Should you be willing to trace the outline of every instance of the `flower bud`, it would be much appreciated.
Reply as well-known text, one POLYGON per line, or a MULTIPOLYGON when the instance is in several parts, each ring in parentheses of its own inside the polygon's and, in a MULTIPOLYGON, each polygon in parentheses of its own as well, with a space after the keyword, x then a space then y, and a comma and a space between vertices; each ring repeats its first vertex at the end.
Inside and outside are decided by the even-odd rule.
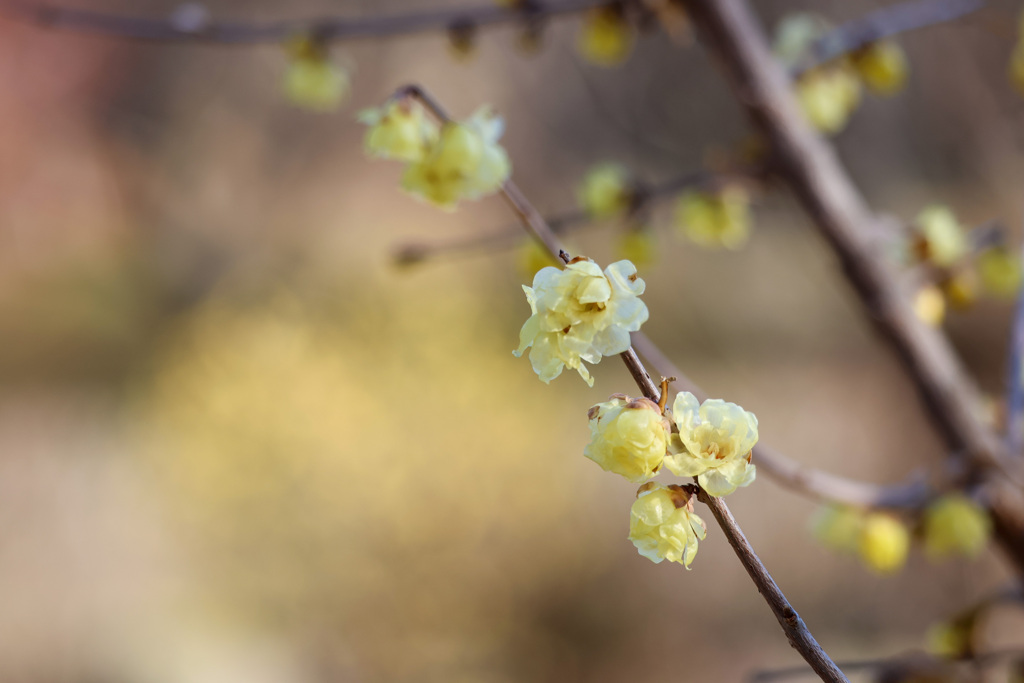
POLYGON ((583 57, 594 64, 606 67, 618 65, 630 55, 634 41, 634 29, 627 21, 620 8, 613 6, 595 8, 587 12, 577 44, 578 50, 583 57))
POLYGON ((941 326, 945 316, 945 300, 940 290, 935 285, 927 285, 919 290, 914 296, 912 306, 917 317, 925 323, 933 327, 941 326))
POLYGON ((578 191, 578 202, 592 218, 605 218, 618 215, 627 211, 632 200, 633 190, 629 171, 623 166, 613 163, 604 163, 594 166, 588 170, 578 191))
POLYGON ((925 546, 929 554, 935 557, 957 553, 972 557, 976 556, 987 546, 991 533, 991 521, 985 509, 966 496, 958 493, 953 493, 941 497, 928 506, 924 514, 924 534, 925 546))
POLYGON ((715 192, 688 192, 683 194, 678 201, 675 212, 676 225, 689 239, 699 246, 710 248, 738 249, 744 245, 749 237, 751 221, 749 196, 745 189, 737 185, 732 185, 715 192))
POLYGON ((1021 288, 1022 280, 1022 267, 1020 257, 1003 246, 995 246, 983 251, 977 258, 977 268, 984 288, 989 294, 997 297, 1012 298, 1016 296, 1021 288))
POLYGON ((864 82, 871 91, 880 95, 891 95, 901 90, 905 85, 909 71, 906 55, 900 45, 892 40, 885 39, 873 42, 858 50, 852 56, 853 65, 864 82))
POLYGON ((862 559, 868 567, 879 573, 891 573, 901 568, 907 560, 910 542, 909 532, 901 522, 891 515, 877 512, 868 514, 864 519, 859 538, 859 551, 862 559))
POLYGON ((941 268, 949 268, 966 255, 968 246, 962 226, 952 211, 947 206, 933 205, 925 208, 919 213, 914 222, 915 239, 914 247, 919 258, 941 268))
POLYGON ((644 483, 659 472, 666 453, 671 424, 662 415, 658 405, 646 398, 632 399, 621 394, 612 396, 607 402, 596 404, 588 412, 591 440, 584 450, 584 455, 598 464, 602 469, 619 474, 634 483, 644 483))
POLYGON ((816 515, 813 525, 814 534, 819 541, 831 549, 844 552, 857 552, 859 545, 859 540, 864 517, 862 512, 852 507, 843 505, 830 505, 825 507, 816 515))

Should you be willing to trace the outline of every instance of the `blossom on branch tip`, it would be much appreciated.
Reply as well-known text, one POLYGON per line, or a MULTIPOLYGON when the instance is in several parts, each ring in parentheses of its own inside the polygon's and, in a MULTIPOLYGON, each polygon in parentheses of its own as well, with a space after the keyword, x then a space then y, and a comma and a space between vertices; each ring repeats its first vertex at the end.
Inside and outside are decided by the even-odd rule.
POLYGON ((710 399, 701 404, 694 395, 688 392, 680 392, 673 403, 672 416, 679 433, 671 438, 665 466, 677 476, 696 477, 700 486, 710 495, 718 497, 732 493, 736 488, 752 484, 756 475, 756 467, 750 463, 751 451, 758 439, 758 424, 755 416, 738 405, 718 399, 710 399))
POLYGON ((836 134, 844 128, 852 114, 860 104, 861 96, 861 85, 856 73, 845 61, 815 68, 802 75, 796 82, 796 95, 802 111, 807 120, 819 131, 826 134, 836 134))
POLYGON ((854 52, 851 57, 854 68, 871 91, 880 95, 890 95, 902 90, 908 77, 909 69, 905 53, 899 43, 889 39, 872 42, 854 52))
POLYGON ((618 6, 606 6, 592 9, 586 13, 577 44, 578 50, 583 57, 594 64, 606 67, 618 65, 630 55, 635 37, 635 32, 618 6))
POLYGON ((428 118, 424 109, 410 98, 395 98, 380 108, 364 110, 358 116, 359 121, 369 126, 364 143, 366 152, 373 157, 413 162, 422 161, 438 138, 439 134, 438 126, 428 118))
POLYGON ((308 37, 296 37, 287 43, 286 48, 289 58, 284 84, 285 94, 294 105, 315 111, 333 111, 345 100, 351 88, 349 75, 343 68, 331 61, 326 46, 308 37))
POLYGON ((925 547, 929 554, 935 557, 957 553, 972 557, 977 556, 986 546, 991 534, 991 521, 985 509, 963 494, 955 493, 940 497, 925 510, 923 521, 925 547))
POLYGON ((698 191, 684 193, 677 202, 675 216, 677 228, 697 245, 708 248, 738 249, 744 245, 749 237, 751 221, 749 193, 740 185, 731 185, 714 192, 698 191))
POLYGON ((629 261, 619 261, 610 265, 602 272, 599 266, 589 259, 577 257, 563 269, 548 267, 542 269, 535 275, 532 287, 523 286, 532 314, 520 331, 520 345, 514 354, 518 357, 531 347, 529 357, 534 370, 545 384, 556 377, 567 367, 576 370, 590 386, 593 380, 583 362, 597 364, 603 356, 622 353, 630 347, 629 332, 637 331, 648 318, 647 306, 638 298, 644 292, 645 282, 637 276, 636 267, 629 261))
POLYGON ((644 483, 659 472, 666 453, 671 425, 662 414, 658 404, 646 398, 631 398, 622 394, 614 394, 608 401, 592 406, 588 413, 591 440, 584 450, 584 455, 598 464, 603 469, 620 475, 634 483, 644 483))
POLYGON ((860 531, 858 547, 861 558, 868 567, 880 574, 891 573, 901 568, 905 563, 909 554, 910 538, 907 528, 897 518, 885 513, 873 512, 865 517, 860 531))
POLYGON ((948 207, 940 205, 931 205, 922 210, 915 219, 913 227, 914 231, 914 249, 919 259, 941 268, 951 267, 967 253, 968 243, 962 227, 955 215, 948 207))
POLYGON ((693 511, 693 498, 685 488, 677 485, 664 486, 650 481, 638 489, 637 498, 631 507, 629 538, 641 554, 657 564, 666 559, 683 564, 688 570, 698 550, 698 540, 704 540, 706 533, 706 525, 693 511))
POLYGON ((435 143, 429 147, 423 158, 410 164, 406 169, 402 183, 405 190, 443 208, 452 209, 462 199, 472 200, 496 192, 511 175, 511 163, 506 152, 498 143, 504 128, 502 119, 494 115, 488 107, 482 107, 464 122, 449 122, 444 124, 435 143))
POLYGON ((629 208, 633 198, 633 190, 629 171, 623 166, 613 163, 603 163, 591 167, 586 173, 577 193, 579 203, 592 218, 606 218, 625 213, 629 208))

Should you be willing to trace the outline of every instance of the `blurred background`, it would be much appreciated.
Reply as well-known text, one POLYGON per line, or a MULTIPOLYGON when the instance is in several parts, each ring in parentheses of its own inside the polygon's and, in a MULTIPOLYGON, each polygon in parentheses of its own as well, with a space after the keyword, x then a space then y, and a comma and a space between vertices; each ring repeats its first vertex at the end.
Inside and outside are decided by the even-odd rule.
MULTIPOLYGON (((694 170, 747 136, 743 116, 707 56, 656 31, 643 35, 625 65, 604 70, 576 56, 577 17, 554 21, 536 54, 523 54, 512 26, 483 32, 471 59, 454 59, 443 34, 338 45, 334 56, 353 70, 353 90, 338 113, 311 113, 291 106, 281 93, 286 61, 282 47, 148 44, 31 27, 0 17, 0 498, 0 681, 60 683, 741 680, 754 671, 800 663, 717 528, 711 528, 691 571, 642 559, 625 537, 635 488, 583 458, 587 407, 633 385, 614 358, 596 367, 594 389, 567 374, 545 387, 512 351, 529 310, 519 286, 531 279, 515 249, 496 249, 399 268, 391 256, 402 243, 452 240, 508 225, 512 217, 498 197, 442 212, 400 192, 400 166, 366 159, 355 114, 409 81, 425 85, 458 117, 490 102, 505 118, 515 181, 545 213, 572 210, 579 178, 595 163, 618 160, 652 183, 694 170)), ((825 245, 788 196, 778 191, 759 197, 752 241, 740 252, 704 251, 679 239, 659 212, 657 261, 643 269, 651 318, 644 330, 703 388, 758 414, 762 441, 811 466, 875 482, 895 481, 938 462, 944 453, 899 365, 868 324, 825 245)), ((998 219, 1017 233, 1024 216, 1024 104, 1005 77, 1016 32, 1017 3, 993 2, 978 15, 901 37, 912 67, 909 85, 893 98, 868 97, 834 143, 872 207, 907 220, 932 201, 950 205, 968 226, 998 219)), ((1009 572, 994 548, 977 560, 933 563, 916 551, 902 573, 882 578, 820 546, 808 531, 815 506, 763 477, 728 501, 754 546, 823 645, 838 660, 884 657, 923 647, 926 627, 1005 584, 1009 572)), ((949 317, 945 326, 985 392, 1001 393, 1011 303, 986 301, 949 317)), ((215 18, 265 20, 333 13, 355 17, 459 4, 437 0, 212 1, 206 4, 215 18)), ((787 12, 811 8, 839 24, 880 4, 759 0, 755 8, 769 27, 787 12)), ((603 263, 612 258, 613 223, 572 234, 571 246, 603 263)), ((175 2, 68 1, 69 5, 151 17, 168 16, 175 2)), ((991 646, 1024 643, 1024 621, 1007 609, 987 629, 991 646)))

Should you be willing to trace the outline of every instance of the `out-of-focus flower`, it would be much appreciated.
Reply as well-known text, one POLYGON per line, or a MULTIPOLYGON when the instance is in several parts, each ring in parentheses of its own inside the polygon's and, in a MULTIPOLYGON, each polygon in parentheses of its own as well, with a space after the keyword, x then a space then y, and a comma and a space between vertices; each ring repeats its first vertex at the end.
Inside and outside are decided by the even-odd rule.
POLYGON ((683 194, 678 201, 675 211, 676 226, 692 241, 701 247, 736 249, 742 247, 749 238, 751 222, 750 201, 747 191, 739 185, 729 185, 715 192, 688 192, 683 194))
POLYGON ((364 110, 358 116, 359 121, 369 126, 364 142, 365 149, 370 156, 412 162, 422 161, 438 139, 439 131, 438 126, 426 116, 425 110, 410 98, 398 98, 392 100, 380 108, 364 110))
POLYGON ((927 551, 933 556, 940 556, 958 553, 972 557, 976 556, 987 546, 991 533, 991 521, 985 509, 961 493, 953 493, 941 497, 928 506, 924 514, 924 540, 927 551))
POLYGON ((869 44, 853 53, 852 58, 853 65, 864 82, 872 92, 882 95, 891 95, 903 89, 909 73, 909 68, 905 53, 899 43, 889 39, 884 39, 869 44))
POLYGON ((619 8, 614 6, 593 8, 585 15, 577 45, 579 53, 591 63, 604 67, 619 65, 630 55, 635 38, 635 32, 619 8))
POLYGON ((675 475, 697 477, 699 485, 712 496, 724 496, 734 491, 737 487, 749 485, 756 477, 756 468, 750 462, 751 450, 758 440, 758 426, 756 417, 739 406, 719 399, 710 399, 701 404, 694 395, 688 392, 679 392, 673 404, 672 416, 680 433, 671 437, 670 452, 664 463, 675 475))
POLYGON ((578 202, 592 218, 606 218, 621 214, 628 210, 633 198, 633 189, 629 171, 623 166, 613 163, 603 163, 592 167, 587 172, 578 190, 578 202))
POLYGON ((918 318, 932 327, 940 327, 945 317, 945 300, 940 290, 934 285, 925 285, 915 294, 912 303, 913 309, 918 318))
POLYGON ((859 540, 859 550, 861 558, 868 567, 881 574, 896 572, 905 564, 909 551, 910 539, 908 530, 898 519, 886 513, 874 512, 865 516, 861 529, 859 540))
POLYGON ((640 266, 650 265, 656 261, 658 252, 656 238, 651 229, 647 227, 624 230, 619 237, 616 246, 616 252, 620 257, 640 266))
POLYGON ((332 62, 326 46, 308 37, 303 36, 291 40, 286 45, 289 61, 284 82, 285 93, 290 101, 297 106, 316 111, 332 111, 338 108, 347 96, 351 88, 349 75, 342 67, 332 62))
POLYGON ((1022 281, 1022 266, 1020 256, 1003 246, 994 246, 983 251, 977 258, 976 265, 983 285, 986 291, 993 296, 1011 298, 1016 296, 1021 289, 1022 281))
POLYGON ((459 21, 450 25, 447 30, 449 52, 456 59, 460 61, 467 61, 474 55, 476 48, 476 38, 477 30, 476 25, 470 22, 463 22, 459 21))
POLYGON ((657 564, 666 559, 683 564, 688 570, 698 550, 698 540, 704 540, 706 533, 706 525, 693 511, 692 497, 684 488, 676 485, 663 486, 650 481, 640 488, 631 509, 629 538, 641 554, 657 564))
POLYGON ((1015 45, 1012 54, 1008 72, 1012 84, 1018 91, 1022 95, 1024 95, 1024 38, 1020 38, 1015 45))
POLYGON ((656 403, 646 398, 633 398, 620 394, 615 394, 608 401, 592 406, 588 412, 591 441, 585 448, 584 455, 600 465, 602 469, 619 474, 634 483, 643 483, 657 474, 665 457, 671 426, 656 403))
POLYGON ((948 659, 958 659, 970 656, 973 649, 972 639, 975 620, 969 617, 934 623, 926 631, 926 648, 931 654, 948 659))
POLYGON ((796 64, 807 52, 813 43, 828 30, 828 24, 820 16, 810 13, 792 13, 782 18, 775 30, 774 51, 781 61, 789 66, 796 64))
POLYGON ((859 547, 860 533, 864 518, 863 512, 847 505, 829 505, 820 510, 814 519, 813 530, 816 538, 826 546, 834 550, 845 552, 856 552, 859 547))
POLYGON ((453 209, 459 200, 474 199, 496 192, 511 174, 511 164, 506 152, 498 143, 503 131, 503 120, 492 113, 488 107, 482 107, 463 123, 450 122, 443 125, 438 139, 422 160, 409 165, 403 177, 403 187, 408 191, 446 209, 453 209))
POLYGON ((940 287, 946 299, 952 308, 961 310, 969 308, 977 301, 979 293, 979 276, 973 268, 963 268, 940 282, 940 287))
POLYGON ((520 331, 520 347, 514 353, 519 357, 531 346, 530 359, 535 372, 546 383, 558 376, 565 367, 576 370, 591 387, 593 382, 583 361, 594 364, 600 362, 602 356, 622 353, 630 347, 629 332, 637 331, 648 318, 647 306, 638 298, 644 291, 645 282, 637 276, 636 267, 630 261, 619 261, 608 266, 603 273, 598 265, 588 259, 577 257, 563 269, 552 267, 544 268, 536 274, 532 287, 523 286, 532 314, 520 331))
POLYGON ((818 67, 807 72, 800 77, 795 84, 797 99, 806 118, 814 127, 823 133, 831 135, 840 132, 846 125, 851 115, 860 104, 861 94, 860 82, 854 69, 845 61, 818 67))
POLYGON ((931 205, 922 210, 914 220, 914 248, 919 258, 941 268, 951 267, 967 253, 968 244, 963 228, 953 212, 948 207, 940 205, 931 205))

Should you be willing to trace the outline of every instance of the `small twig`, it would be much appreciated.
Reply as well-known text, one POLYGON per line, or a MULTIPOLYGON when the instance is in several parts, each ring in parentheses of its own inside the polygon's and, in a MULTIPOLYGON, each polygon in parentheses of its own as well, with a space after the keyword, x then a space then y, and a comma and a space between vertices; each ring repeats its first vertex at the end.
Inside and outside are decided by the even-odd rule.
POLYGON ((364 38, 376 38, 447 29, 454 25, 466 25, 480 27, 517 21, 536 22, 542 19, 581 12, 594 7, 608 4, 609 0, 533 0, 518 7, 502 7, 493 2, 473 7, 429 10, 398 15, 355 18, 333 16, 265 22, 217 21, 206 20, 183 22, 173 17, 165 19, 125 16, 68 7, 34 4, 17 0, 4 0, 0 5, 0 13, 9 18, 49 28, 67 29, 142 41, 181 42, 239 45, 281 42, 297 34, 315 35, 319 41, 328 42, 364 38))
MULTIPOLYGON (((848 683, 846 678, 815 640, 798 615, 793 609, 751 547, 724 502, 719 498, 712 498, 701 492, 701 500, 709 506, 738 557, 779 622, 792 645, 825 682, 848 683)), ((560 257, 565 252, 541 215, 525 197, 510 178, 502 185, 501 192, 528 232, 547 248, 552 256, 560 257)), ((643 395, 652 401, 660 402, 662 398, 658 388, 631 347, 620 355, 643 395)), ((419 99, 444 122, 449 120, 443 109, 422 88, 411 86, 398 91, 419 99)))
MULTIPOLYGON (((847 672, 868 671, 878 669, 893 669, 910 673, 923 673, 922 669, 933 674, 945 672, 965 665, 987 667, 1008 659, 1024 655, 1024 649, 1018 647, 996 650, 976 655, 966 659, 951 661, 938 659, 922 653, 914 652, 894 657, 841 662, 840 667, 847 672)), ((761 683, 805 676, 809 672, 803 667, 787 667, 756 672, 748 679, 750 683, 761 683)), ((945 678, 920 678, 900 677, 892 680, 948 680, 945 678)))
POLYGON ((985 0, 916 0, 883 8, 870 13, 862 18, 845 24, 829 32, 814 43, 807 56, 790 69, 790 75, 794 78, 841 56, 855 51, 873 42, 899 34, 960 19, 983 8, 985 0))

